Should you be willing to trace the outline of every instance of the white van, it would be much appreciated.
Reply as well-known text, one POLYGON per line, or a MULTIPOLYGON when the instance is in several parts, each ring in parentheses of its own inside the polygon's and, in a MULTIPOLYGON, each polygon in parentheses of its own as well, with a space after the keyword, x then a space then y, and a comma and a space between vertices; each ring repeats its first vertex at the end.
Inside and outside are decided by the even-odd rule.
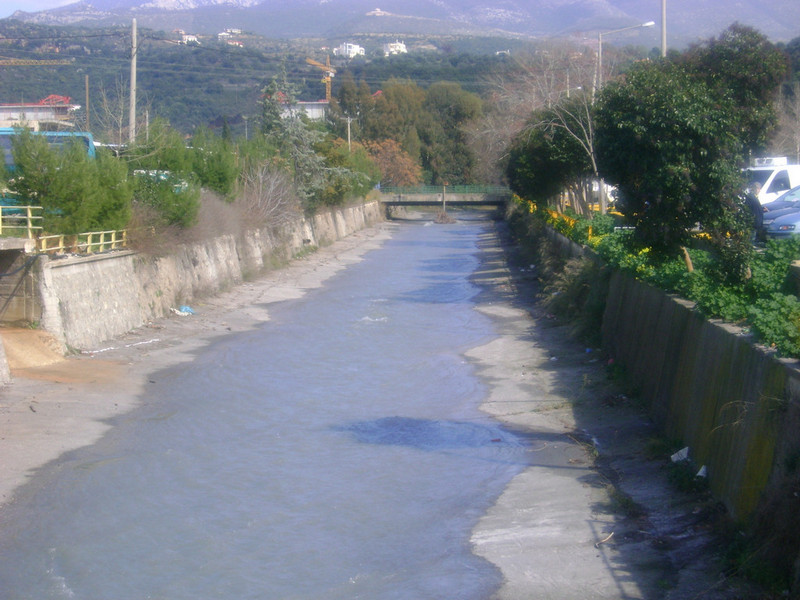
POLYGON ((773 157, 769 158, 759 158, 754 160, 753 166, 742 170, 746 177, 748 188, 755 194, 762 205, 771 202, 784 193, 800 184, 800 165, 788 163, 787 157, 773 157))

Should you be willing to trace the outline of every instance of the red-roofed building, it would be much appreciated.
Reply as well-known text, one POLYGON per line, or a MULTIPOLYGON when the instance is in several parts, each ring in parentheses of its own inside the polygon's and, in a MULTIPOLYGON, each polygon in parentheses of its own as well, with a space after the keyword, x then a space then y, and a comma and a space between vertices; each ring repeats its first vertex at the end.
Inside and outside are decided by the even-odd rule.
POLYGON ((55 95, 51 95, 35 103, 0 104, 0 127, 26 126, 36 131, 43 129, 64 128, 75 127, 72 118, 75 110, 80 109, 79 105, 73 104, 70 97, 55 95))

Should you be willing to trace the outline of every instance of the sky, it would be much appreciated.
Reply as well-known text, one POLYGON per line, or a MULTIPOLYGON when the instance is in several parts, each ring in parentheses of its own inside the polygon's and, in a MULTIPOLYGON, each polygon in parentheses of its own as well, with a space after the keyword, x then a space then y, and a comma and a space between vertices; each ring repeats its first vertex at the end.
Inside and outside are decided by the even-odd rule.
POLYGON ((23 10, 27 12, 35 12, 54 8, 77 1, 75 0, 0 0, 0 18, 6 18, 18 10, 23 10))

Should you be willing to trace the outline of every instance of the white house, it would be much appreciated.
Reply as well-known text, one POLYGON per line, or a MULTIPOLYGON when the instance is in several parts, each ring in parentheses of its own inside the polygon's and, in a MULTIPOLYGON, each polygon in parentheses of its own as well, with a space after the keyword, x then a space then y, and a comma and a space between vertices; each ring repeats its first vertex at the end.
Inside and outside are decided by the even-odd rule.
POLYGON ((357 56, 361 56, 365 55, 365 49, 357 44, 348 43, 344 43, 333 50, 334 56, 342 56, 349 59, 353 58, 357 56))
POLYGON ((405 43, 400 41, 396 41, 393 43, 388 43, 383 45, 384 56, 389 57, 387 56, 407 53, 407 49, 405 43))

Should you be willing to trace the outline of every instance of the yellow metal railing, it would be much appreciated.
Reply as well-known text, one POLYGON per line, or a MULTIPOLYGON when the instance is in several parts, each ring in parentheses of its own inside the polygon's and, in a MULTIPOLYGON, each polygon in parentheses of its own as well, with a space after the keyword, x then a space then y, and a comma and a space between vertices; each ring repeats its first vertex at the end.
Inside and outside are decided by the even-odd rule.
POLYGON ((39 236, 36 241, 37 249, 40 253, 50 253, 54 254, 63 253, 90 254, 119 249, 127 247, 127 230, 114 230, 110 231, 89 232, 70 235, 55 235, 39 236))
POLYGON ((127 230, 116 230, 89 232, 69 235, 64 234, 42 235, 42 207, 34 206, 0 206, 0 235, 19 237, 35 240, 37 252, 55 254, 60 253, 91 254, 126 248, 128 243, 127 230))
POLYGON ((0 206, 0 235, 25 237, 32 240, 42 228, 38 223, 42 221, 41 207, 33 206, 0 206))

